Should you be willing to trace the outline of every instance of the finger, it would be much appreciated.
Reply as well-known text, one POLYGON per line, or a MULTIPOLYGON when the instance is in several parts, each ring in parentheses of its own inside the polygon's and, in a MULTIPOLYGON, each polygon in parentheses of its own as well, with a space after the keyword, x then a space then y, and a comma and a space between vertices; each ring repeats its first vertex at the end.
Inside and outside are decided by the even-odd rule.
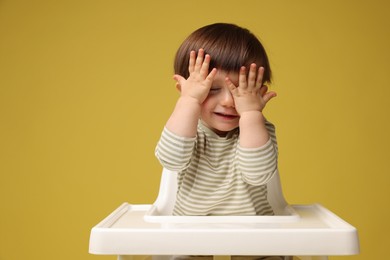
POLYGON ((266 93, 263 97, 264 102, 267 103, 273 98, 277 96, 276 92, 270 92, 266 93))
POLYGON ((243 66, 240 68, 239 77, 239 86, 240 88, 245 89, 247 88, 247 83, 246 70, 245 66, 243 66))
POLYGON ((260 90, 260 94, 262 97, 267 93, 268 89, 269 88, 265 85, 264 85, 262 86, 261 86, 260 90))
POLYGON ((231 81, 229 77, 226 77, 225 80, 226 84, 228 88, 232 94, 237 90, 237 88, 232 81, 231 81))
POLYGON ((264 67, 259 67, 257 74, 256 85, 256 86, 260 88, 261 86, 262 88, 263 81, 264 71, 264 67))
POLYGON ((200 69, 202 65, 204 57, 204 51, 203 49, 199 49, 198 52, 196 59, 195 66, 194 70, 196 71, 200 71, 200 69))
POLYGON ((201 77, 206 77, 209 72, 209 68, 210 60, 211 59, 210 55, 206 54, 200 70, 200 73, 201 77))
POLYGON ((195 51, 191 51, 190 54, 189 64, 189 68, 188 69, 191 74, 194 71, 195 67, 196 53, 195 51))
POLYGON ((209 74, 207 76, 205 80, 206 82, 206 84, 210 85, 211 88, 212 83, 214 80, 214 78, 217 72, 217 69, 215 68, 213 68, 209 74))
POLYGON ((256 86, 256 73, 257 75, 256 67, 257 67, 255 63, 252 63, 250 66, 248 77, 248 88, 256 88, 257 84, 256 86))

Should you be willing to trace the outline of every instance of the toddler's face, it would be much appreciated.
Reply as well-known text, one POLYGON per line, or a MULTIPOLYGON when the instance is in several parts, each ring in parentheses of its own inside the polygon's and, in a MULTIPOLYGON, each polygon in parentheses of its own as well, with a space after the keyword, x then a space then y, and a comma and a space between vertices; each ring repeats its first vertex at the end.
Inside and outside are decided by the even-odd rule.
POLYGON ((202 105, 201 114, 201 118, 204 124, 211 129, 216 133, 222 136, 228 132, 238 127, 239 123, 239 115, 235 109, 233 96, 231 95, 230 91, 227 86, 225 80, 226 77, 229 77, 234 84, 238 86, 238 73, 222 71, 218 71, 215 77, 211 88, 208 96, 202 105))

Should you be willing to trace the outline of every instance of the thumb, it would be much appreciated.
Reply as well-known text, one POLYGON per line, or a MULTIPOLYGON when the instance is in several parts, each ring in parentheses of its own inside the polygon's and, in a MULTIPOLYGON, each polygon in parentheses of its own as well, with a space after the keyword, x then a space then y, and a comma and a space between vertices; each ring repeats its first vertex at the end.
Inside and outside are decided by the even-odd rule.
POLYGON ((269 92, 263 95, 263 99, 266 103, 273 98, 277 96, 276 92, 269 92))

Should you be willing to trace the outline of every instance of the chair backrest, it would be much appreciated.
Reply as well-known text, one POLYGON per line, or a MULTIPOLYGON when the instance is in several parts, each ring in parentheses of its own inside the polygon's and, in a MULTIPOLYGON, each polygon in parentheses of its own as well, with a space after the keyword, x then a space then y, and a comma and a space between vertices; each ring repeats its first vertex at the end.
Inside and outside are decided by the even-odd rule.
MULTIPOLYGON (((159 212, 163 215, 171 215, 175 204, 177 189, 178 189, 177 180, 177 172, 166 170, 168 169, 163 169, 160 184, 159 193, 157 198, 154 204, 159 212)), ((267 198, 274 211, 275 215, 283 215, 286 207, 288 205, 283 195, 280 180, 279 173, 277 170, 274 175, 267 184, 267 188, 268 194, 267 198)))

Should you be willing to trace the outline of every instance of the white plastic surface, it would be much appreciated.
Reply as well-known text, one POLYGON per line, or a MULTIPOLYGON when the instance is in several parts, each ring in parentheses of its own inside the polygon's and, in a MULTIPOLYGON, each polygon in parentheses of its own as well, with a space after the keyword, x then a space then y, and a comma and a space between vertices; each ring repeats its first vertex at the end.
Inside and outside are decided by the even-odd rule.
POLYGON ((157 223, 145 222, 144 217, 145 213, 150 209, 152 205, 132 205, 125 203, 92 229, 90 239, 89 252, 93 254, 132 255, 304 255, 308 256, 335 255, 351 255, 359 253, 359 243, 356 229, 320 205, 291 205, 300 217, 298 221, 287 222, 283 223, 225 224, 217 225, 212 223, 199 225, 184 224, 175 228, 165 228, 157 223))
POLYGON ((176 224, 179 225, 185 223, 194 225, 199 224, 211 223, 218 224, 230 223, 231 224, 244 224, 267 223, 272 223, 293 222, 299 220, 299 216, 292 206, 286 206, 284 210, 283 215, 269 216, 180 216, 162 215, 158 210, 158 206, 152 205, 150 209, 146 213, 144 217, 145 221, 153 223, 159 223, 167 227, 175 228, 176 224))
POLYGON ((336 255, 351 255, 359 253, 359 244, 357 230, 353 227, 319 204, 309 205, 288 205, 283 196, 278 173, 271 179, 268 185, 268 200, 273 208, 276 216, 226 217, 191 217, 171 216, 177 191, 176 173, 164 170, 162 177, 158 198, 153 205, 132 205, 125 202, 117 209, 91 230, 89 252, 93 254, 104 254, 124 256, 129 255, 269 255, 319 256, 336 255))

